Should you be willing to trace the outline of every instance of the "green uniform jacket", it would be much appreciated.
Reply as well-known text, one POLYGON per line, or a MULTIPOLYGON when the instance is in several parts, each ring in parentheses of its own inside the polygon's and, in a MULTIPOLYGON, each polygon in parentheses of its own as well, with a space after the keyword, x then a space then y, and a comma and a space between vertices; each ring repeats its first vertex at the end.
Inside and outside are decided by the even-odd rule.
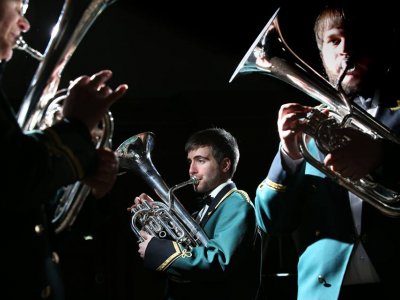
POLYGON ((208 247, 197 246, 188 251, 179 244, 173 241, 154 238, 149 243, 145 254, 144 263, 148 268, 168 273, 168 299, 255 299, 260 281, 260 266, 261 248, 255 217, 254 208, 246 192, 237 190, 233 184, 225 187, 212 202, 206 215, 201 224, 209 240, 208 247))
MULTIPOLYGON (((316 300, 337 299, 351 254, 357 243, 362 242, 388 294, 397 295, 397 285, 400 279, 397 271, 400 267, 400 218, 388 217, 368 203, 363 202, 362 213, 362 227, 359 236, 355 230, 349 200, 349 194, 347 190, 308 163, 302 162, 295 174, 290 174, 285 171, 280 151, 278 152, 270 167, 268 175, 258 187, 255 202, 257 221, 261 229, 268 234, 279 233, 293 233, 299 254, 298 271, 298 300, 316 300)), ((399 149, 397 145, 387 144, 385 148, 386 154, 382 173, 384 179, 398 179, 398 159, 399 149)), ((376 118, 400 135, 400 110, 379 107, 376 118)), ((323 161, 323 155, 312 140, 309 147, 311 153, 318 161, 323 161)))

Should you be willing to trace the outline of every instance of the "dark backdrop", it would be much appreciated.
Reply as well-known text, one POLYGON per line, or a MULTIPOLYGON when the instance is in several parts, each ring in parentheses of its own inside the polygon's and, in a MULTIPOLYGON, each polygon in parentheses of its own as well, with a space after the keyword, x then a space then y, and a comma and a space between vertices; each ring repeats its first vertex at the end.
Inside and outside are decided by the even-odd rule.
MULTIPOLYGON (((110 83, 113 87, 121 83, 127 83, 130 91, 111 108, 114 120, 113 150, 130 136, 146 131, 156 133, 155 147, 151 154, 154 164, 167 184, 171 186, 188 179, 184 142, 193 131, 213 126, 223 127, 237 136, 241 152, 240 162, 234 181, 254 199, 257 186, 265 177, 278 145, 276 119, 279 106, 287 101, 314 102, 303 93, 275 78, 260 73, 237 77, 232 83, 228 82, 236 67, 261 30, 278 7, 282 7, 280 17, 283 35, 291 49, 310 65, 319 70, 319 58, 316 52, 312 32, 312 15, 317 2, 293 3, 275 0, 255 2, 241 1, 219 1, 218 8, 215 1, 187 2, 180 4, 119 0, 100 15, 84 37, 63 72, 60 88, 66 87, 69 81, 83 74, 91 74, 105 68, 113 70, 114 76, 110 83)), ((57 239, 62 269, 70 299, 157 299, 162 293, 162 276, 144 270, 137 252, 136 240, 130 229, 130 215, 126 210, 138 193, 150 191, 140 177, 134 174, 121 175, 109 196, 101 200, 87 199, 72 229, 59 235, 57 239)), ((33 47, 44 53, 50 35, 50 30, 57 19, 64 1, 58 0, 32 1, 27 15, 32 27, 24 39, 33 47)), ((38 63, 24 53, 16 51, 13 60, 8 64, 6 76, 6 91, 17 110, 36 69, 38 63)), ((269 276, 278 272, 292 272, 294 267, 291 239, 276 240, 271 238, 266 251, 268 259, 265 273, 269 276)), ((279 300, 294 294, 293 280, 278 281, 268 276, 266 296, 279 295, 279 300)), ((193 196, 190 189, 177 191, 178 198, 184 203, 193 196)))

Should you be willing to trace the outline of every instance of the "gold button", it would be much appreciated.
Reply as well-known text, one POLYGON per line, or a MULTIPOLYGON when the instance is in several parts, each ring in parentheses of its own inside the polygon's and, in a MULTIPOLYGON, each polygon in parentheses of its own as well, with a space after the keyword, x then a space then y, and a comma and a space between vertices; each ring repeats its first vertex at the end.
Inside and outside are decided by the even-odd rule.
POLYGON ((42 289, 41 296, 42 299, 46 299, 50 297, 51 293, 51 288, 48 284, 46 287, 42 289))
POLYGON ((59 257, 59 256, 56 252, 52 252, 52 261, 56 264, 58 264, 60 260, 59 257))
POLYGON ((39 235, 41 235, 42 234, 44 230, 44 226, 41 224, 37 225, 36 225, 34 229, 36 234, 39 235))

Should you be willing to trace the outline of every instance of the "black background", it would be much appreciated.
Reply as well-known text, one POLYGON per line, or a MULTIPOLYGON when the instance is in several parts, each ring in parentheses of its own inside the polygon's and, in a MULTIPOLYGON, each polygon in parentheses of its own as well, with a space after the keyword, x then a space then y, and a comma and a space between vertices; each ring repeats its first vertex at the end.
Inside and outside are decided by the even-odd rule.
MULTIPOLYGON (((130 136, 147 131, 155 132, 155 147, 151 154, 154 164, 167 184, 171 186, 188 179, 184 142, 190 134, 197 130, 213 126, 223 127, 236 136, 241 152, 240 162, 234 179, 240 189, 247 191, 253 200, 257 185, 265 178, 279 142, 276 127, 276 117, 281 104, 291 101, 314 103, 305 94, 275 78, 261 74, 252 74, 238 77, 229 84, 229 79, 243 56, 277 8, 282 7, 279 16, 284 38, 293 51, 314 68, 320 71, 318 54, 315 49, 312 30, 313 14, 318 2, 262 1, 200 1, 179 3, 119 0, 104 10, 91 26, 63 71, 60 88, 66 87, 69 81, 83 74, 91 74, 105 68, 113 70, 114 75, 109 84, 113 87, 125 82, 130 86, 127 94, 110 108, 114 118, 113 150, 130 136)), ((139 176, 132 174, 120 175, 111 193, 102 200, 87 199, 72 229, 59 235, 57 239, 61 267, 70 299, 158 299, 162 292, 161 275, 145 270, 137 252, 136 240, 129 227, 130 215, 126 209, 140 192, 151 192, 139 176)), ((51 28, 57 20, 64 0, 32 0, 27 16, 31 23, 31 30, 23 36, 29 45, 43 53, 49 40, 51 28)), ((38 63, 25 53, 15 51, 13 60, 8 63, 5 81, 6 92, 17 110, 36 69, 38 63)), ((293 271, 293 251, 290 241, 271 239, 266 270, 267 274, 293 271)), ((283 286, 271 279, 272 284, 263 298, 279 295, 280 300, 292 294, 294 284, 283 286)), ((177 191, 178 198, 184 203, 193 196, 190 190, 177 191)))

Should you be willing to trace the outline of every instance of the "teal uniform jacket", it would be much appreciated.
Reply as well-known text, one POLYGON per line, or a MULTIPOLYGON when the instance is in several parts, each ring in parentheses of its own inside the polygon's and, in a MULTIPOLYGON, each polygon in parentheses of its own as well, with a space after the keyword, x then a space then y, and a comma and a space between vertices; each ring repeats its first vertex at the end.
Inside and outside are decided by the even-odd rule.
POLYGON ((255 299, 260 281, 260 269, 261 247, 258 229, 256 223, 254 207, 246 193, 238 189, 232 184, 225 187, 212 202, 201 224, 209 240, 208 247, 198 246, 194 247, 189 251, 174 241, 163 239, 153 238, 148 245, 144 259, 145 266, 150 269, 165 272, 168 277, 168 299, 249 299, 255 299))
POLYGON ((4 95, 0 94, 0 127, 1 141, 0 154, 1 166, 3 174, 0 191, 2 235, 2 261, 1 265, 4 276, 1 294, 5 299, 62 299, 62 288, 59 284, 53 265, 58 260, 51 247, 49 237, 52 233, 47 216, 47 206, 53 199, 58 189, 65 185, 75 182, 94 169, 96 164, 96 157, 95 148, 88 130, 83 124, 75 121, 63 121, 56 125, 43 131, 39 131, 23 134, 17 122, 13 111, 4 95), (53 273, 50 282, 45 273, 53 273))
MULTIPOLYGON (((356 244, 361 240, 381 280, 387 289, 393 289, 393 293, 397 293, 396 288, 400 279, 399 271, 400 263, 400 218, 387 217, 367 203, 363 201, 363 209, 361 234, 357 236, 353 223, 347 190, 342 187, 306 162, 301 163, 295 174, 288 174, 284 169, 280 152, 278 152, 273 161, 266 179, 262 181, 257 190, 255 202, 257 221, 262 230, 268 234, 293 233, 294 238, 299 255, 298 266, 298 299, 305 300, 314 300, 337 299, 349 259, 356 244)), ((398 172, 392 173, 399 168, 399 146, 388 143, 385 147, 386 155, 383 169, 387 176, 393 179, 398 172)), ((387 126, 391 128, 398 134, 400 133, 400 111, 395 109, 386 109, 378 108, 377 118, 387 126)), ((309 148, 314 157, 323 159, 323 155, 318 150, 312 139, 309 148)))

